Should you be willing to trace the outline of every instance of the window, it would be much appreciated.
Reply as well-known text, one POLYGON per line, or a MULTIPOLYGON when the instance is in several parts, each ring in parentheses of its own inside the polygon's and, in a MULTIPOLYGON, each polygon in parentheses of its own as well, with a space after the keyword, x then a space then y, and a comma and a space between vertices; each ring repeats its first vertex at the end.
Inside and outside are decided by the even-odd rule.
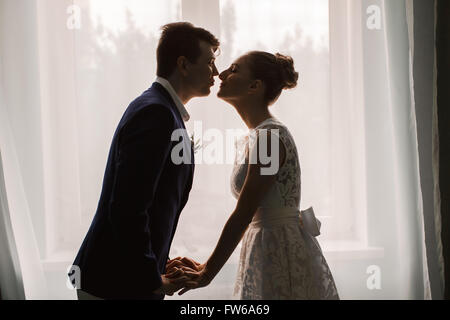
MULTIPOLYGON (((331 217, 339 217, 340 212, 333 211, 332 184, 332 125, 333 121, 331 109, 329 26, 329 13, 328 0, 314 1, 235 1, 220 1, 220 26, 210 25, 220 30, 221 53, 217 61, 219 71, 227 68, 237 58, 249 50, 262 50, 292 55, 300 75, 299 85, 296 89, 284 92, 271 111, 288 126, 297 143, 302 169, 302 195, 301 208, 305 209, 312 205, 322 221, 324 235, 321 239, 335 239, 340 236, 331 226, 335 223, 331 217)), ((204 163, 196 166, 195 178, 189 201, 181 217, 170 256, 185 255, 189 254, 203 262, 209 257, 219 237, 224 224, 236 205, 236 200, 232 197, 229 185, 232 165, 228 164, 209 165, 204 163)), ((212 128, 217 128, 225 135, 226 129, 247 129, 233 107, 216 98, 216 90, 209 97, 205 99, 195 99, 189 106, 191 118, 187 125, 189 132, 195 131, 194 121, 202 121, 203 132, 212 128)), ((227 299, 232 295, 240 249, 239 246, 212 284, 208 288, 208 298, 227 299)), ((202 290, 189 292, 189 299, 202 298, 202 290)), ((197 23, 203 25, 210 22, 199 17, 197 23)), ((186 16, 195 17, 188 12, 183 11, 183 20, 186 16)), ((346 241, 352 236, 348 231, 346 241)), ((192 11, 199 9, 191 6, 192 11)))
MULTIPOLYGON (((76 0, 72 2, 82 10, 81 29, 70 31, 49 27, 58 19, 47 13, 45 4, 39 5, 41 11, 40 30, 41 40, 40 49, 42 69, 43 103, 44 185, 46 201, 46 249, 48 259, 62 251, 70 264, 89 227, 99 199, 107 156, 114 131, 127 105, 153 82, 156 72, 156 50, 159 26, 176 20, 188 20, 209 29, 221 39, 221 54, 216 62, 220 71, 225 69, 240 55, 250 50, 263 50, 291 55, 300 74, 298 88, 284 92, 271 111, 288 126, 296 141, 302 169, 302 209, 313 206, 322 223, 321 243, 339 240, 364 242, 365 205, 364 168, 364 137, 361 119, 363 115, 357 88, 358 75, 350 62, 360 63, 354 57, 358 44, 345 37, 351 27, 345 20, 348 8, 326 0, 310 0, 184 1, 147 1, 76 0), (53 56, 53 51, 66 53, 53 56)), ((231 163, 217 164, 203 164, 196 165, 194 183, 189 201, 180 219, 170 256, 189 256, 204 262, 213 250, 222 229, 237 201, 231 196, 229 183, 232 167, 231 163)), ((196 121, 200 121, 204 131, 213 128, 225 134, 227 129, 247 129, 231 106, 216 98, 217 86, 209 98, 192 100, 188 107, 191 118, 186 127, 193 133, 196 121)), ((208 290, 208 298, 230 299, 235 279, 239 252, 238 247, 229 261, 208 290)), ((202 298, 202 290, 191 292, 189 298, 202 298)), ((58 6, 65 11, 66 3, 58 6)))

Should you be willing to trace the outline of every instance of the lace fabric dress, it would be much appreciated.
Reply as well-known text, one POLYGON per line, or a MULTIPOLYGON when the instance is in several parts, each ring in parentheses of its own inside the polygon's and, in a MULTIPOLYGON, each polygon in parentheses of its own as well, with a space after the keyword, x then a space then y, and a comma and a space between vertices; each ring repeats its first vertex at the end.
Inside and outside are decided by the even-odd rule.
POLYGON ((301 226, 299 218, 300 193, 301 189, 301 174, 297 150, 293 139, 287 128, 275 118, 269 118, 236 143, 236 157, 231 182, 231 187, 234 198, 238 198, 246 176, 248 165, 256 146, 256 135, 266 131, 260 129, 278 129, 278 131, 271 130, 271 134, 275 134, 284 146, 286 151, 286 158, 276 174, 276 181, 260 205, 243 238, 237 277, 234 294, 234 298, 246 300, 313 299, 339 299, 338 293, 333 277, 316 239, 301 226))

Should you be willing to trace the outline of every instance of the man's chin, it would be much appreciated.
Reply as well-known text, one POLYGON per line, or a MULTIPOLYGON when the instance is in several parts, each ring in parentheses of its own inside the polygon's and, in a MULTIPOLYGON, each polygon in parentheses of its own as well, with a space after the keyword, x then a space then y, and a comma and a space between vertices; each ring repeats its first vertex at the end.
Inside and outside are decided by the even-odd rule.
POLYGON ((228 97, 219 91, 217 94, 217 98, 221 99, 223 101, 231 104, 231 101, 230 103, 229 99, 226 98, 228 97))
POLYGON ((211 90, 210 88, 206 88, 200 92, 198 96, 199 97, 205 97, 210 95, 211 94, 211 90))
POLYGON ((227 100, 227 94, 222 92, 220 89, 217 94, 217 97, 225 101, 227 100))

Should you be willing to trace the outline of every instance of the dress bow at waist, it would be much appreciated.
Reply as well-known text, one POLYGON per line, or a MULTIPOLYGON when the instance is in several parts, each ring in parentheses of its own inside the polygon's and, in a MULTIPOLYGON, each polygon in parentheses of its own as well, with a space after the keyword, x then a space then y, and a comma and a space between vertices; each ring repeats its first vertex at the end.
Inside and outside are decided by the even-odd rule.
POLYGON ((301 211, 297 208, 293 207, 275 208, 259 207, 256 212, 252 220, 251 226, 262 226, 266 227, 283 224, 291 222, 300 223, 301 228, 310 234, 311 236, 316 237, 320 235, 321 222, 315 217, 314 211, 312 207, 301 211))

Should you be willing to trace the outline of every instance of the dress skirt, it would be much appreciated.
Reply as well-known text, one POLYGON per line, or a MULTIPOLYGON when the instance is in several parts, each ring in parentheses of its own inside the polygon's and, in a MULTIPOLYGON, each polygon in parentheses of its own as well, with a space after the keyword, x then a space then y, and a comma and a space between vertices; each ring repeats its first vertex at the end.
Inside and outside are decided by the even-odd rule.
POLYGON ((245 300, 339 300, 338 292, 333 277, 317 240, 307 232, 300 222, 300 211, 296 208, 259 208, 247 230, 243 238, 237 277, 234 294, 235 298, 245 300))

